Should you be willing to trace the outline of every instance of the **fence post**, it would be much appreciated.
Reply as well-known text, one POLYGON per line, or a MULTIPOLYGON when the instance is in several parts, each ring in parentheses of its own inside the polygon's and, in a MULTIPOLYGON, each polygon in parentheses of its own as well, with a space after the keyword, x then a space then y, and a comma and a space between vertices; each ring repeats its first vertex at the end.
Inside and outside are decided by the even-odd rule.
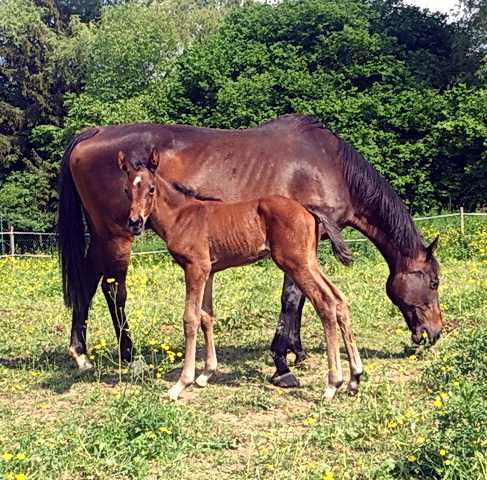
POLYGON ((464 208, 462 207, 460 207, 460 226, 462 237, 464 234, 464 208))
POLYGON ((15 252, 15 248, 14 227, 12 226, 10 226, 9 234, 10 240, 10 255, 13 256, 14 256, 15 252))

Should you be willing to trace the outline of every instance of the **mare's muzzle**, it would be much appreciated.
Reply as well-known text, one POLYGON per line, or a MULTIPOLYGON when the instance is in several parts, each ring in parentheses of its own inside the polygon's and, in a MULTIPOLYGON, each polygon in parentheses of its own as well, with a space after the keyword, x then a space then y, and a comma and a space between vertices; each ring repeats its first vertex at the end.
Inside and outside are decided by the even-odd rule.
POLYGON ((130 231, 133 235, 138 235, 142 233, 144 226, 144 222, 143 217, 139 216, 134 219, 130 218, 129 218, 127 222, 128 227, 130 231))
POLYGON ((426 343, 427 338, 432 346, 434 345, 440 337, 441 333, 441 326, 437 327, 429 326, 421 326, 414 331, 411 336, 412 341, 416 344, 426 343))

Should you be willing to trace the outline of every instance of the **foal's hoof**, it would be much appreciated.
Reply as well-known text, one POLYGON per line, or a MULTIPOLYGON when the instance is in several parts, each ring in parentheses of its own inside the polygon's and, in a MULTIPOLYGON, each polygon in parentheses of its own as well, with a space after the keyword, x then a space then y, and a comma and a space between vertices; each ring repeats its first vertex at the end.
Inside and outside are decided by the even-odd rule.
POLYGON ((278 387, 283 388, 295 388, 300 386, 298 379, 290 372, 286 373, 282 375, 278 375, 277 372, 269 379, 269 382, 278 387))

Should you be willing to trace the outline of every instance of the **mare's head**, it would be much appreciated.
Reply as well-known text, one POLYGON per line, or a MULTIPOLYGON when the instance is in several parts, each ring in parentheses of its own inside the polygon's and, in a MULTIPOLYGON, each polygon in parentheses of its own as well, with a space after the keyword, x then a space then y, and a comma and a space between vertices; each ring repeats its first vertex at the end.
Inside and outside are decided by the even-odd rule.
POLYGON ((130 231, 133 235, 139 235, 143 230, 146 221, 152 211, 155 195, 155 174, 159 161, 158 151, 154 148, 147 163, 136 167, 127 159, 121 150, 118 154, 118 162, 120 169, 127 173, 127 181, 125 191, 128 197, 130 204, 130 209, 127 224, 130 231))
POLYGON ((427 247, 419 247, 413 256, 401 259, 396 267, 391 272, 386 285, 387 294, 395 305, 399 308, 405 319, 412 334, 412 341, 417 344, 421 343, 427 337, 433 345, 440 336, 442 325, 441 314, 438 301, 438 291, 439 281, 438 277, 439 267, 433 253, 437 246, 438 237, 427 247))

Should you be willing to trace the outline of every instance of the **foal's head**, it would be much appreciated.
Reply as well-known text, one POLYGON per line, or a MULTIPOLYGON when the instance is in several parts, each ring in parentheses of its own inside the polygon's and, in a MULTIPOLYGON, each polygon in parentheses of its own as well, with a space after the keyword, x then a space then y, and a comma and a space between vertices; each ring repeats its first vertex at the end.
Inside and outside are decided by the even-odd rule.
POLYGON ((153 149, 148 161, 145 165, 134 167, 131 162, 127 159, 121 150, 118 154, 118 163, 120 168, 127 173, 127 181, 125 191, 129 199, 130 205, 129 217, 127 223, 129 229, 133 235, 139 235, 143 230, 146 221, 152 211, 155 195, 155 174, 159 161, 159 156, 157 150, 153 149))

